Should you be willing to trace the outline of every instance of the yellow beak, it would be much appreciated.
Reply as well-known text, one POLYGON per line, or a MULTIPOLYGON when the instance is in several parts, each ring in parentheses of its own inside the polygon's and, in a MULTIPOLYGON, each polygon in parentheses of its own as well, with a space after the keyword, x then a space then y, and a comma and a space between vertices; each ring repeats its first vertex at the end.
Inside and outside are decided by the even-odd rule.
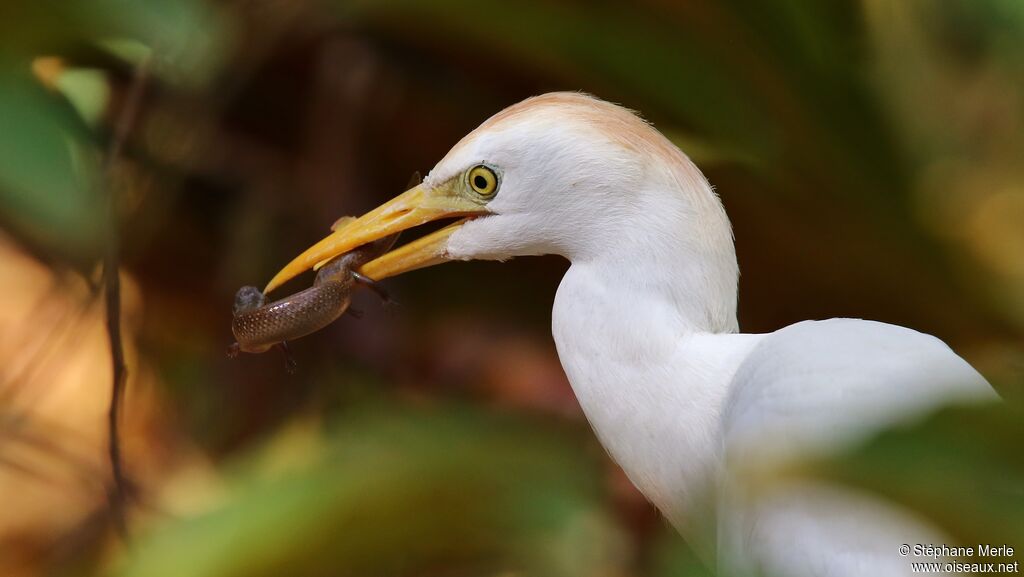
MULTIPOLYGON (((351 222, 345 224, 295 258, 271 279, 263 292, 268 293, 282 284, 307 270, 314 269, 331 259, 375 240, 433 221, 446 218, 468 217, 487 214, 482 201, 464 192, 457 178, 429 189, 418 185, 351 222)), ((444 250, 448 237, 464 223, 464 219, 386 254, 360 268, 358 272, 377 280, 446 261, 444 250)))

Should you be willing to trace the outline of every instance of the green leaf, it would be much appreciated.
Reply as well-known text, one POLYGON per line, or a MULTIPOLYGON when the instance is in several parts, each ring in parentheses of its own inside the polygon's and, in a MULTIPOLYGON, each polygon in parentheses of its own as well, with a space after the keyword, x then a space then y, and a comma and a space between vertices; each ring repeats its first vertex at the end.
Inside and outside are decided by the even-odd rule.
POLYGON ((4 110, 4 129, 0 131, 0 206, 3 210, 4 225, 12 228, 29 238, 32 242, 72 257, 86 257, 96 254, 102 241, 101 233, 104 220, 95 185, 98 150, 81 133, 68 128, 75 125, 71 112, 61 103, 56 95, 47 93, 25 72, 0 65, 0 110, 4 110))

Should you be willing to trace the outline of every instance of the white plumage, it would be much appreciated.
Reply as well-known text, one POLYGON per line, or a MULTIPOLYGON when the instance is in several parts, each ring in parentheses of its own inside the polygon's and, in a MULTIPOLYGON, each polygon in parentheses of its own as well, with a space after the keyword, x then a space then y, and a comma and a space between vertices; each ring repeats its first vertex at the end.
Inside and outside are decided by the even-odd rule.
MULTIPOLYGON (((943 542, 926 523, 895 506, 844 488, 795 479, 779 481, 771 475, 800 459, 842 449, 889 425, 919 417, 945 403, 986 401, 997 397, 984 378, 936 338, 893 325, 850 319, 804 322, 764 335, 739 334, 736 319, 738 271, 729 222, 716 195, 691 161, 657 131, 623 108, 578 93, 554 93, 524 101, 494 116, 456 145, 417 190, 416 202, 433 210, 451 201, 451 213, 481 215, 438 236, 436 251, 421 261, 498 259, 537 254, 560 254, 572 261, 555 297, 551 327, 562 365, 598 438, 632 481, 711 562, 717 557, 726 570, 756 570, 779 575, 909 575, 909 561, 897 554, 901 543, 943 542), (478 164, 494 168, 501 186, 479 211, 467 209, 463 174, 478 164)), ((359 242, 438 217, 437 213, 408 224, 409 207, 384 206, 341 235, 372 229, 359 242)), ((406 264, 365 268, 386 277, 424 264, 406 264)), ((330 252, 322 248, 306 261, 315 262, 330 252)))

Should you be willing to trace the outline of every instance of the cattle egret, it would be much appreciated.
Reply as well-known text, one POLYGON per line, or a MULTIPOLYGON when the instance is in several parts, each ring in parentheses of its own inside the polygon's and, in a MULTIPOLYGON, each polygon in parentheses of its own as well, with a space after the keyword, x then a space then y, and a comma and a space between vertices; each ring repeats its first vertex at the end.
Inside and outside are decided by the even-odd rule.
POLYGON ((635 485, 708 560, 727 571, 791 575, 900 575, 911 573, 910 560, 897 552, 902 543, 948 543, 921 519, 878 498, 822 481, 749 483, 752 473, 846 447, 886 426, 922 415, 944 404, 997 398, 992 388, 980 374, 937 338, 897 326, 849 318, 801 322, 768 334, 739 334, 736 313, 738 273, 730 221, 707 180, 683 152, 631 111, 580 93, 552 93, 528 99, 496 114, 456 144, 419 185, 332 233, 283 268, 266 290, 359 246, 436 219, 460 218, 454 223, 368 263, 360 271, 374 280, 451 260, 502 260, 525 255, 558 254, 572 261, 553 299, 552 332, 562 366, 597 437, 635 485))

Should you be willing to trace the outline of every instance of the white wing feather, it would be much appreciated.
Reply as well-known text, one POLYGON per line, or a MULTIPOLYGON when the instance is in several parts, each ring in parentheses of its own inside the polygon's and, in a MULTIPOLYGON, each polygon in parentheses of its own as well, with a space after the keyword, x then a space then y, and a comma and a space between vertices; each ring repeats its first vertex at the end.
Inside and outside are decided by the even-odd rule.
POLYGON ((884 428, 921 417, 947 404, 996 400, 998 396, 983 377, 939 339, 903 327, 853 319, 801 322, 766 336, 737 369, 723 417, 725 464, 719 512, 719 560, 734 571, 787 575, 910 575, 912 559, 899 556, 898 547, 905 543, 942 543, 942 537, 922 520, 896 506, 846 488, 806 480, 772 485, 769 489, 755 485, 766 473, 805 457, 824 455, 850 446, 884 428))

